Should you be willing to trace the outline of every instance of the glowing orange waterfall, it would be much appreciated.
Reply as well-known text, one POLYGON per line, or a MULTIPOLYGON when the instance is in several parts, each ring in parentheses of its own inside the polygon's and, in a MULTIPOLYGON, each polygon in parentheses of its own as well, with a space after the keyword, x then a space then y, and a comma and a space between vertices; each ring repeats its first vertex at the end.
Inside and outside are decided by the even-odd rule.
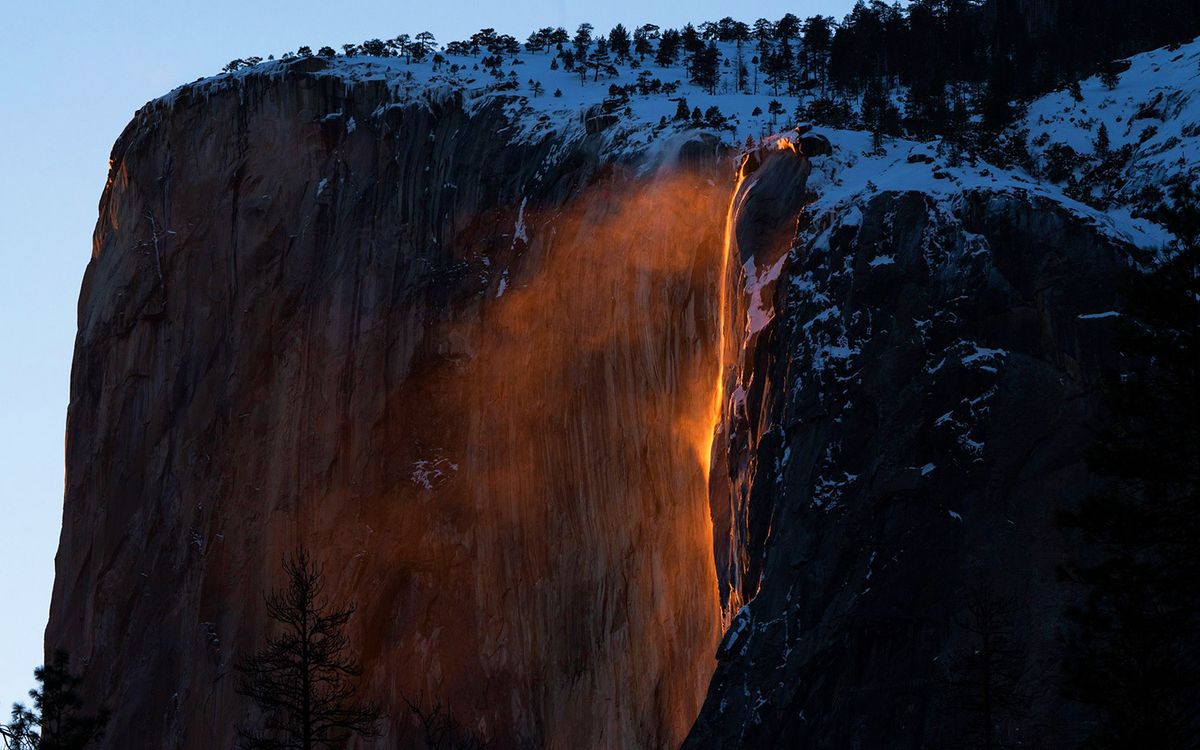
POLYGON ((745 364, 758 339, 758 332, 770 321, 774 279, 786 257, 796 225, 799 191, 809 167, 800 149, 789 135, 776 136, 741 155, 726 210, 717 290, 718 363, 710 413, 712 440, 706 469, 711 517, 713 521, 713 543, 724 627, 754 593, 754 573, 744 555, 746 538, 751 522, 744 499, 750 489, 733 478, 746 475, 744 461, 753 461, 752 443, 758 438, 744 428, 748 416, 735 395, 752 384, 741 382, 745 364), (762 221, 763 205, 770 206, 781 196, 786 197, 779 216, 762 221), (747 204, 751 194, 761 190, 768 200, 754 205, 747 204), (738 223, 749 217, 748 234, 739 238, 738 223), (753 207, 753 218, 745 215, 753 207))
MULTIPOLYGON (((739 160, 725 216, 723 231, 719 274, 717 280, 717 327, 718 333, 716 374, 708 420, 704 471, 711 516, 714 520, 713 539, 715 561, 723 561, 733 542, 729 534, 731 526, 722 516, 730 511, 726 458, 727 449, 726 432, 726 381, 729 376, 729 366, 733 364, 735 343, 732 329, 734 313, 730 296, 731 280, 731 258, 737 252, 736 223, 738 212, 745 199, 751 154, 743 154, 739 160), (714 477, 714 469, 719 471, 714 477)), ((735 586, 727 590, 722 587, 720 594, 722 602, 722 628, 728 628, 731 615, 742 605, 735 586)))
POLYGON ((717 323, 718 335, 716 379, 714 387, 708 434, 707 447, 705 451, 704 472, 706 483, 711 480, 712 453, 715 435, 720 425, 724 399, 725 359, 727 341, 726 330, 729 260, 735 244, 734 227, 737 206, 742 186, 746 178, 745 170, 748 158, 744 155, 739 161, 726 213, 722 237, 723 241, 720 260, 720 270, 717 283, 718 315, 717 323))

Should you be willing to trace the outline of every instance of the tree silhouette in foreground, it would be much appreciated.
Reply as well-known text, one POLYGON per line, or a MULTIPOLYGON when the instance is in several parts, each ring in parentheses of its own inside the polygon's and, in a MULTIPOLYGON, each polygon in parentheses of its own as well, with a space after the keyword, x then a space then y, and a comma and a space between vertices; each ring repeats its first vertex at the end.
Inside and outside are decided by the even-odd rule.
POLYGON ((1032 739, 1026 736, 1024 721, 1036 696, 1028 683, 1028 667, 1026 649, 1015 629, 1016 600, 1000 596, 984 585, 968 592, 965 615, 955 622, 968 636, 964 647, 950 655, 945 676, 946 706, 951 718, 949 733, 953 738, 951 746, 962 749, 996 750, 1003 748, 1028 746, 1032 739))
POLYGON ((352 736, 377 737, 380 707, 357 697, 355 680, 361 673, 361 666, 347 654, 349 642, 343 631, 354 610, 353 606, 335 607, 325 598, 323 572, 302 546, 283 562, 287 585, 265 596, 269 617, 280 625, 277 634, 269 637, 265 648, 239 661, 237 692, 253 699, 264 715, 261 732, 239 726, 242 748, 270 750, 304 750, 338 746, 352 736))
POLYGON ((65 650, 57 650, 51 663, 36 668, 33 673, 39 686, 29 692, 32 702, 32 709, 18 703, 13 705, 11 722, 0 732, 9 750, 80 750, 101 737, 108 718, 107 711, 102 710, 95 715, 81 713, 82 702, 76 691, 81 679, 69 672, 69 657, 65 650))
POLYGON ((458 721, 449 708, 434 700, 427 708, 422 699, 414 701, 406 697, 404 701, 416 722, 420 731, 420 746, 426 750, 484 750, 488 745, 471 733, 458 721))

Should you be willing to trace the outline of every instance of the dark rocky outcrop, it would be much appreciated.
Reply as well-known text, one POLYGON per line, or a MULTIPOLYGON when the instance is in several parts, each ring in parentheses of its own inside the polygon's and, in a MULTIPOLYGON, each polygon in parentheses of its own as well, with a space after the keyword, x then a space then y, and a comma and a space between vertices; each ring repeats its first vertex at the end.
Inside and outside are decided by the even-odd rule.
POLYGON ((1016 602, 1014 631, 1020 634, 1027 688, 1038 697, 1009 731, 1057 747, 1071 738, 1051 732, 1074 725, 1069 710, 1045 680, 1054 673, 1059 652, 1054 630, 1070 592, 1055 577, 1066 544, 1054 521, 1054 510, 1074 505, 1091 487, 1084 456, 1098 403, 1094 390, 1102 366, 1112 355, 1112 319, 1090 314, 1119 309, 1115 284, 1134 249, 1115 242, 1058 204, 1016 193, 971 192, 949 207, 921 193, 879 193, 862 206, 802 228, 791 262, 777 283, 773 323, 745 341, 742 365, 731 377, 726 443, 733 501, 729 514, 745 528, 731 561, 745 607, 737 612, 719 650, 719 664, 704 707, 685 747, 857 748, 962 746, 945 668, 954 652, 974 646, 962 625, 971 593, 982 590, 1016 602))

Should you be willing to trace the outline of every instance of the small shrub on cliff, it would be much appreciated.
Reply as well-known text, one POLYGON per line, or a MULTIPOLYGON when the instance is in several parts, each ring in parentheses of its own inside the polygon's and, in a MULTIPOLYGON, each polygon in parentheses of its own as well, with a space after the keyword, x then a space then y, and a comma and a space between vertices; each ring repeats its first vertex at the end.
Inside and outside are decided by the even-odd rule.
POLYGON ((480 750, 487 745, 460 723, 450 710, 437 700, 427 704, 422 700, 414 701, 406 697, 404 699, 409 709, 413 722, 419 730, 419 739, 424 750, 480 750))
POLYGON ((341 747, 351 736, 376 737, 381 708, 358 697, 354 680, 362 673, 359 663, 347 655, 349 640, 343 631, 354 611, 354 606, 335 607, 326 598, 322 571, 302 546, 283 563, 287 584, 266 596, 267 615, 280 626, 277 633, 267 638, 267 647, 238 661, 238 693, 252 699, 262 713, 261 729, 238 727, 242 747, 252 749, 341 747))

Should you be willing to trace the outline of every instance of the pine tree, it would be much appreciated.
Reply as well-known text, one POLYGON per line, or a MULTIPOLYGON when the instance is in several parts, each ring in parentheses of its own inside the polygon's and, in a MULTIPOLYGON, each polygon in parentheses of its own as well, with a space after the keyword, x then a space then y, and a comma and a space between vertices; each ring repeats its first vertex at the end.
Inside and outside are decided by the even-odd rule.
POLYGON ((646 56, 653 53, 654 49, 651 43, 651 38, 646 30, 646 25, 635 29, 633 36, 633 51, 638 55, 639 61, 644 60, 646 56))
POLYGON ((1119 73, 1114 65, 1111 64, 1104 66, 1100 74, 1100 82, 1110 91, 1116 88, 1119 83, 1119 73))
POLYGON ((32 714, 26 710, 22 704, 13 704, 10 723, 6 725, 0 725, 0 738, 3 742, 6 750, 37 750, 40 738, 37 732, 37 728, 31 719, 32 714))
POLYGON ((93 716, 81 712, 82 702, 77 692, 81 679, 70 672, 68 652, 57 650, 51 663, 35 668, 34 675, 39 687, 29 691, 32 702, 32 710, 20 704, 13 704, 12 721, 7 727, 11 750, 80 750, 102 737, 108 718, 108 711, 102 710, 93 716))
POLYGON ((984 125, 990 130, 997 132, 1008 126, 1016 116, 1012 101, 1015 97, 1016 87, 1015 80, 1016 76, 1013 64, 1007 59, 998 58, 993 64, 986 85, 985 93, 981 107, 984 125))
POLYGON ((1034 688, 1029 684, 1027 651, 1017 638, 1015 627, 1016 601, 999 596, 985 585, 968 592, 964 616, 955 622, 966 635, 966 642, 962 648, 950 654, 944 676, 945 699, 948 717, 942 728, 952 746, 960 749, 977 748, 988 750, 1016 746, 1015 739, 1020 736, 1021 721, 1027 716, 1035 698, 1034 688))
POLYGON ((435 50, 437 43, 434 34, 428 31, 424 31, 417 34, 411 47, 411 53, 414 59, 419 61, 435 50))
POLYGON ((668 67, 674 65, 677 58, 679 49, 681 42, 681 36, 679 32, 673 29, 668 29, 662 32, 655 58, 656 64, 662 67, 668 67))
POLYGON ((593 42, 592 32, 594 31, 593 25, 589 23, 581 23, 577 28, 573 41, 576 58, 585 60, 593 42))
POLYGON ((268 638, 266 648, 239 660, 237 692, 252 699, 264 715, 262 732, 239 726, 243 747, 254 749, 294 748, 298 750, 339 747, 351 736, 373 737, 378 734, 377 723, 382 713, 377 705, 359 700, 354 682, 361 673, 361 666, 346 654, 350 644, 343 631, 354 611, 354 606, 335 607, 325 597, 323 572, 302 546, 283 562, 288 585, 266 596, 267 615, 280 626, 278 632, 268 638))
POLYGON ((546 37, 543 30, 540 29, 529 34, 525 43, 525 49, 530 52, 540 52, 547 49, 546 37))
POLYGON ((607 45, 598 44, 597 46, 587 58, 587 67, 594 71, 594 75, 593 82, 597 81, 601 72, 609 69, 612 63, 607 49, 607 45))
POLYGON ((950 104, 944 141, 948 149, 948 161, 950 165, 957 167, 960 163, 963 151, 968 139, 970 128, 969 112, 962 96, 955 93, 950 104))
POLYGON ((631 40, 630 35, 626 28, 622 24, 618 23, 610 32, 608 38, 608 45, 617 62, 630 58, 631 40))
POLYGON ((389 55, 389 49, 382 39, 374 38, 363 42, 360 48, 362 54, 370 56, 385 57, 389 55))
POLYGON ((791 40, 796 38, 800 32, 801 28, 801 23, 799 18, 791 13, 786 13, 775 25, 775 34, 777 39, 782 43, 786 44, 791 40))
POLYGON ((685 52, 691 55, 696 54, 704 48, 704 41, 691 23, 686 24, 680 35, 680 41, 685 52))
POLYGON ((777 100, 773 99, 768 103, 768 112, 771 117, 771 126, 774 130, 777 126, 777 120, 778 116, 785 114, 786 111, 782 103, 777 100))
POLYGON ((758 18, 752 26, 752 35, 756 42, 756 46, 757 56, 761 59, 765 59, 772 49, 771 45, 775 35, 775 27, 773 23, 767 19, 763 18, 758 18))
POLYGON ((710 41, 707 45, 703 47, 692 56, 690 67, 690 80, 697 85, 706 89, 713 94, 719 81, 719 69, 720 55, 715 43, 710 41))
POLYGON ((888 95, 882 79, 877 77, 871 77, 863 97, 862 108, 862 114, 865 125, 869 128, 872 134, 873 148, 880 149, 885 135, 895 135, 899 128, 899 111, 888 95))
POLYGON ((1107 157, 1110 150, 1111 144, 1109 133, 1105 124, 1101 123, 1098 129, 1096 138, 1093 143, 1094 148, 1096 155, 1102 158, 1107 157))
POLYGON ((809 18, 804 23, 802 35, 804 50, 806 72, 811 72, 823 83, 827 74, 827 67, 826 60, 832 38, 832 26, 831 19, 818 15, 809 18))

